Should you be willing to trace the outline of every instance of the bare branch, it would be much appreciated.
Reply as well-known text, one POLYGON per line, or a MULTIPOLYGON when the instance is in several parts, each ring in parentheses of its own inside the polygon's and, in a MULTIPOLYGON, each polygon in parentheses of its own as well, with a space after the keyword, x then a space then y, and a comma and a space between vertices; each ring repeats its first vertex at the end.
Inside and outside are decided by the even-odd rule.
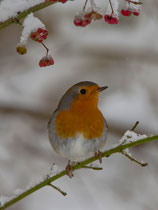
POLYGON ((146 163, 141 161, 135 160, 137 159, 133 157, 125 151, 122 151, 121 153, 132 161, 133 161, 138 164, 142 166, 143 167, 148 166, 148 163, 146 163))

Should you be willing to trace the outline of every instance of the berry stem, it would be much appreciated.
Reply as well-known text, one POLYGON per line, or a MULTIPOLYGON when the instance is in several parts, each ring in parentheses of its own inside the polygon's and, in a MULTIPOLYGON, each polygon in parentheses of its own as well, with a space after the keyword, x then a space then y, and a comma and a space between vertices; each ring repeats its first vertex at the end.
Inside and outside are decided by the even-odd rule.
POLYGON ((49 50, 43 42, 41 44, 43 45, 46 50, 46 56, 48 56, 48 54, 49 50))
POLYGON ((88 3, 88 0, 86 0, 83 7, 83 11, 85 11, 87 3, 88 3))
POLYGON ((91 5, 93 12, 96 6, 94 0, 90 0, 91 5))
POLYGON ((114 12, 111 0, 109 0, 110 6, 112 11, 111 16, 112 16, 114 12))

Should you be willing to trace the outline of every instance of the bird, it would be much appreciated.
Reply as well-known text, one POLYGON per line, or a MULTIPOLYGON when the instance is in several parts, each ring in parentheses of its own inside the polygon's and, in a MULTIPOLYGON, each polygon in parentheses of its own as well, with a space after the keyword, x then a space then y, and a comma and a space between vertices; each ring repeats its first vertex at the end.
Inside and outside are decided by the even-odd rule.
POLYGON ((100 163, 102 162, 101 156, 102 154, 101 150, 104 146, 106 142, 107 136, 108 126, 106 121, 104 117, 98 107, 99 96, 102 91, 108 88, 108 86, 101 87, 97 84, 93 82, 89 81, 83 81, 74 85, 66 91, 59 102, 57 109, 53 113, 48 123, 48 130, 49 140, 52 147, 56 153, 65 158, 68 159, 68 163, 65 169, 67 175, 71 178, 74 176, 72 167, 73 163, 78 163, 94 155, 98 156, 100 163))

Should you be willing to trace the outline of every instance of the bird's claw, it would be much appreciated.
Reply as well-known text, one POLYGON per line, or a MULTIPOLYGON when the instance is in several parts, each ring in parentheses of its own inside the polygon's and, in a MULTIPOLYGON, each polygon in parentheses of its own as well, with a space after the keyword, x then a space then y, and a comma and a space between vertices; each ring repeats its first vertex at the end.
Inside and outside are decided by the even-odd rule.
POLYGON ((73 169, 71 163, 70 165, 70 161, 69 161, 65 169, 67 176, 69 176, 71 179, 74 175, 73 174, 73 169))
POLYGON ((102 163, 102 153, 99 149, 96 153, 95 151, 95 156, 97 156, 100 163, 101 165, 102 163))

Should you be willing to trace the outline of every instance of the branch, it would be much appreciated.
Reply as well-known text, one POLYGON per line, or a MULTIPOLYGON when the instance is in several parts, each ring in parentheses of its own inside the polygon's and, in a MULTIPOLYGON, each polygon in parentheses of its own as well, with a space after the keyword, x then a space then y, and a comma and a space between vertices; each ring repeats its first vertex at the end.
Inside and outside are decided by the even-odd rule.
MULTIPOLYGON (((3 206, 0 207, 0 210, 6 209, 8 207, 19 201, 25 197, 26 197, 36 191, 46 186, 50 186, 50 183, 66 175, 66 174, 65 170, 60 172, 55 175, 48 176, 47 175, 45 179, 29 189, 15 197, 9 198, 8 197, 8 201, 5 202, 3 206)), ((153 141, 158 140, 158 135, 154 136, 145 138, 135 141, 131 142, 127 142, 124 144, 120 144, 110 149, 105 151, 102 153, 102 157, 108 157, 113 154, 116 153, 122 153, 123 150, 146 143, 153 141)), ((74 171, 84 167, 89 164, 97 160, 99 158, 95 156, 81 162, 78 165, 78 163, 72 167, 74 171)))
POLYGON ((19 23, 21 19, 25 18, 27 15, 33 12, 35 12, 39 10, 44 9, 44 8, 53 4, 57 2, 50 1, 52 2, 45 2, 41 3, 21 12, 20 13, 19 15, 17 12, 17 16, 12 17, 3 22, 0 22, 0 31, 5 28, 14 23, 19 23))

